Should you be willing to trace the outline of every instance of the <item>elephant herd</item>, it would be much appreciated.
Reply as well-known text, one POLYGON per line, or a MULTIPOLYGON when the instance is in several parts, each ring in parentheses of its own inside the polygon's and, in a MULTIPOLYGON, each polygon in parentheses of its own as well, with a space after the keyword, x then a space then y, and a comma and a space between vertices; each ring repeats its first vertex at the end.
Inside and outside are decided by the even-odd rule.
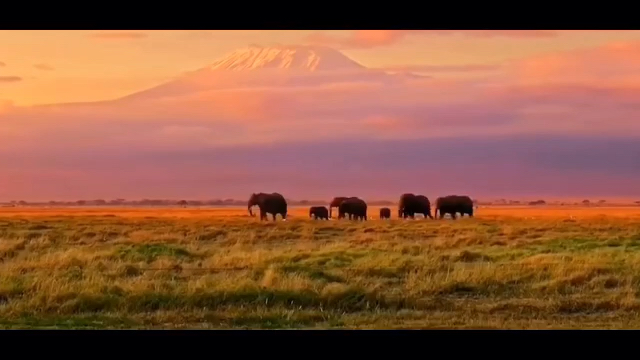
MULTIPOLYGON (((456 214, 467 215, 473 218, 474 204, 470 196, 456 195, 443 196, 436 199, 434 216, 431 212, 431 202, 426 196, 409 193, 401 194, 398 205, 398 219, 415 218, 415 214, 421 214, 426 218, 434 219, 440 212, 440 220, 446 214, 450 215, 452 219, 456 219, 456 214)), ((330 203, 328 208, 323 206, 312 206, 309 210, 309 218, 329 220, 332 216, 333 207, 338 209, 338 219, 343 219, 348 215, 348 219, 361 220, 367 220, 367 202, 357 197, 335 197, 330 203)), ((278 193, 253 193, 248 202, 248 212, 253 217, 252 206, 259 206, 260 220, 268 220, 267 214, 271 214, 275 222, 277 215, 281 215, 284 221, 287 217, 287 203, 284 197, 278 193)), ((391 209, 384 207, 379 210, 379 219, 391 219, 391 209)))

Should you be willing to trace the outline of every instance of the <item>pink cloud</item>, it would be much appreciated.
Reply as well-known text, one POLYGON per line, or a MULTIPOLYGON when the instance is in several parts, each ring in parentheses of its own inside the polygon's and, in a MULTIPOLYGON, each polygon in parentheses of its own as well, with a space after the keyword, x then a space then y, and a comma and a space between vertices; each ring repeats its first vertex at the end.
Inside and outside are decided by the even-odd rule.
POLYGON ((402 65, 382 68, 388 71, 411 72, 426 72, 431 73, 454 72, 479 72, 496 71, 501 69, 501 64, 467 64, 465 65, 402 65))
POLYGON ((407 36, 441 36, 460 35, 479 38, 492 38, 499 37, 522 38, 548 38, 558 36, 558 32, 549 30, 354 30, 347 37, 333 36, 319 32, 306 37, 306 41, 313 44, 332 46, 342 48, 370 48, 382 46, 388 46, 404 40, 407 36))
POLYGON ((614 42, 599 47, 552 53, 515 61, 505 66, 508 76, 519 84, 543 84, 547 85, 561 83, 581 84, 599 87, 605 86, 622 87, 635 87, 640 85, 640 42, 614 42))
POLYGON ((547 38, 556 37, 559 35, 559 31, 547 30, 425 30, 429 33, 426 35, 451 35, 460 34, 471 37, 488 38, 500 37, 521 38, 547 38))
POLYGON ((141 32, 129 32, 113 31, 104 32, 94 33, 89 36, 98 39, 115 40, 128 40, 145 38, 149 36, 147 33, 141 32))

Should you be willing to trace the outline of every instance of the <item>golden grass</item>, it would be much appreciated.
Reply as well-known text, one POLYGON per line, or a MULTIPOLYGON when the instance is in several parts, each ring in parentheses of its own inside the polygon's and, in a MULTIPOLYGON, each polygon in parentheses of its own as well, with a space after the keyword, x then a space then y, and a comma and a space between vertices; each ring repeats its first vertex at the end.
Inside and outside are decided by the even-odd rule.
POLYGON ((477 218, 456 220, 398 220, 384 221, 377 220, 377 206, 369 211, 376 219, 365 222, 308 220, 305 208, 291 208, 290 221, 262 223, 247 216, 245 208, 192 209, 134 208, 2 208, 0 216, 0 328, 62 327, 73 328, 320 328, 336 327, 359 328, 640 328, 640 207, 556 207, 491 207, 477 209, 477 218))

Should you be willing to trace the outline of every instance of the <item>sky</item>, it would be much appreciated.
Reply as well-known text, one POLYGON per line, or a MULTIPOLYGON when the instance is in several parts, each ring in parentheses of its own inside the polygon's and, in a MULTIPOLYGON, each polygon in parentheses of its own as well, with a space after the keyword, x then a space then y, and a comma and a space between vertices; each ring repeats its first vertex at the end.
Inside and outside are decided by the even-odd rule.
POLYGON ((478 30, 224 31, 1 31, 0 41, 0 200, 70 200, 100 198, 241 198, 258 191, 279 191, 293 198, 329 198, 345 192, 371 198, 395 198, 407 190, 436 197, 446 193, 462 193, 489 198, 513 197, 598 198, 640 197, 640 76, 640 31, 552 30, 478 30), (368 72, 316 74, 199 71, 232 52, 252 44, 266 47, 305 45, 329 47, 367 68, 368 72), (168 82, 172 85, 130 100, 112 101, 168 82), (419 76, 400 76, 392 72, 410 72, 419 76))

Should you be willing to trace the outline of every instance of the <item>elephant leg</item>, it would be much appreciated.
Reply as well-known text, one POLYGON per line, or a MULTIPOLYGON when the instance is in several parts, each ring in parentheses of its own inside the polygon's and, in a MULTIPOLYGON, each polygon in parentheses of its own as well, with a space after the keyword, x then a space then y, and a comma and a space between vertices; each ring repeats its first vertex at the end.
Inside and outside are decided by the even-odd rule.
POLYGON ((265 211, 261 210, 260 211, 260 220, 263 221, 261 220, 265 220, 267 219, 267 215, 265 211))
POLYGON ((457 215, 456 212, 451 212, 450 215, 451 213, 451 217, 454 221, 455 220, 457 219, 457 215))
POLYGON ((276 220, 277 214, 275 211, 273 214, 272 212, 272 216, 274 223, 276 220))

